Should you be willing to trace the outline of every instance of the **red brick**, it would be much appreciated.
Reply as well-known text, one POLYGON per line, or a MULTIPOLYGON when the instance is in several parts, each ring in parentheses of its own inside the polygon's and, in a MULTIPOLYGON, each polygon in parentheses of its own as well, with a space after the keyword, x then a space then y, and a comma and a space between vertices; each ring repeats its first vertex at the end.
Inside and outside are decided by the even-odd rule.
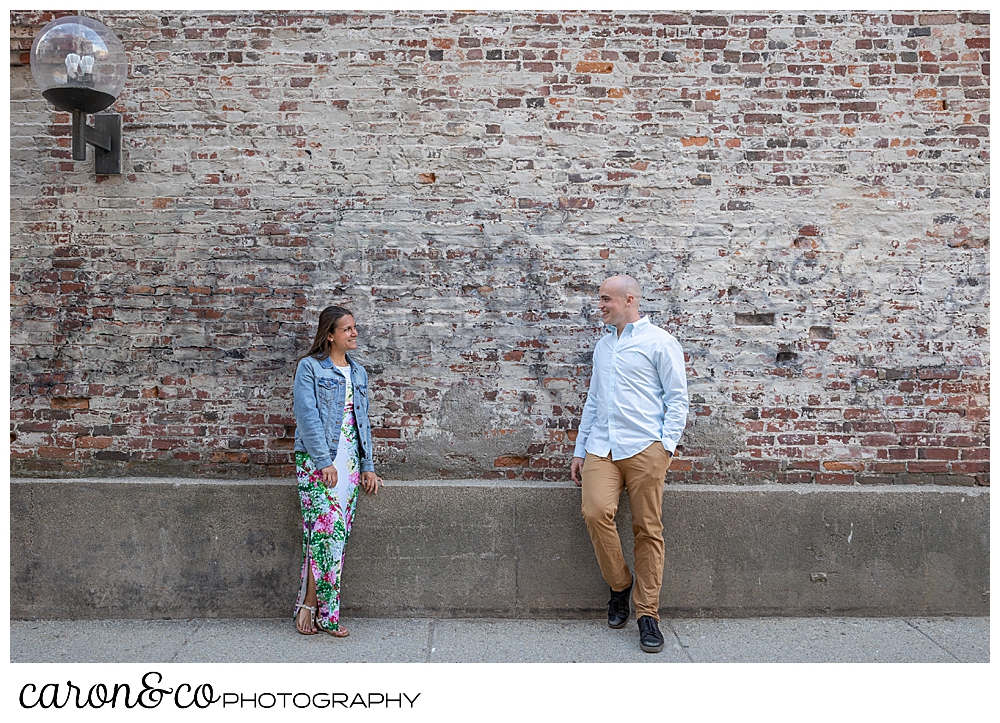
POLYGON ((815 475, 815 483, 822 484, 849 485, 853 485, 856 480, 854 474, 831 474, 819 473, 815 475))
POLYGON ((599 62, 581 61, 576 64, 575 68, 575 72, 582 73, 605 74, 613 72, 614 68, 614 63, 608 62, 599 62))
POLYGON ((911 473, 920 473, 943 474, 948 472, 949 464, 944 461, 912 461, 907 463, 907 471, 911 473))
POLYGON ((828 461, 823 463, 823 468, 830 472, 840 472, 847 471, 862 472, 865 468, 864 462, 859 461, 828 461))
POLYGON ((931 447, 929 448, 920 448, 917 455, 919 459, 936 460, 957 460, 959 457, 959 449, 943 447, 931 447))
POLYGON ((989 461, 982 462, 953 462, 951 465, 951 471, 956 474, 977 474, 989 472, 989 461))
POLYGON ((944 438, 943 443, 945 447, 971 447, 983 445, 983 440, 977 437, 969 436, 956 435, 944 438))
POLYGON ((919 24, 924 26, 931 25, 940 25, 955 24, 959 22, 957 15, 952 13, 932 14, 923 14, 923 13, 918 16, 919 24))
POLYGON ((113 445, 114 439, 110 437, 98 437, 82 436, 76 438, 74 443, 77 448, 86 449, 86 448, 95 449, 103 449, 113 445))
POLYGON ((88 409, 90 400, 85 398, 54 397, 50 399, 50 406, 54 409, 88 409))
POLYGON ((900 474, 906 471, 906 462, 875 462, 872 466, 872 471, 879 474, 900 474))
POLYGON ((779 473, 777 479, 778 483, 783 484, 805 484, 813 482, 813 474, 806 471, 801 471, 799 472, 793 472, 779 473))
POLYGON ((527 465, 530 458, 521 456, 502 456, 494 459, 494 467, 522 467, 527 465))
POLYGON ((959 22, 966 23, 984 25, 989 25, 990 21, 990 17, 989 13, 963 13, 959 15, 959 22))

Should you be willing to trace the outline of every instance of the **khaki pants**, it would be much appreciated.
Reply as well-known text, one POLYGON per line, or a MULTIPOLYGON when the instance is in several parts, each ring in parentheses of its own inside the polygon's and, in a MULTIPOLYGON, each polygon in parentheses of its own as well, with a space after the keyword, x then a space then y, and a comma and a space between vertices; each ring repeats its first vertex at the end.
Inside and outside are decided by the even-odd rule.
POLYGON ((604 579, 613 590, 620 591, 628 587, 632 578, 624 558, 615 519, 622 488, 627 489, 633 523, 636 585, 633 591, 637 618, 647 614, 659 621, 658 606, 664 566, 663 526, 661 517, 664 481, 672 459, 658 440, 638 454, 626 459, 614 461, 587 453, 582 471, 582 511, 604 579))

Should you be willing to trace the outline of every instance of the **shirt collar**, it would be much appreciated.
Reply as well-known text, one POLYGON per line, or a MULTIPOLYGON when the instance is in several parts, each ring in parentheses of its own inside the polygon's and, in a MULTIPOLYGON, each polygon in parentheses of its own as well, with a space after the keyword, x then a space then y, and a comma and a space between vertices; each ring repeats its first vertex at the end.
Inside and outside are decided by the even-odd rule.
MULTIPOLYGON (((322 367, 326 369, 331 369, 334 365, 332 361, 332 358, 328 356, 324 359, 320 360, 319 362, 322 367)), ((349 355, 345 355, 349 366, 353 368, 354 363, 349 355)))
MULTIPOLYGON (((622 337, 635 335, 650 325, 648 316, 643 316, 637 321, 626 324, 621 335, 622 337)), ((613 333, 617 334, 617 330, 615 326, 611 325, 607 325, 608 330, 613 333)))

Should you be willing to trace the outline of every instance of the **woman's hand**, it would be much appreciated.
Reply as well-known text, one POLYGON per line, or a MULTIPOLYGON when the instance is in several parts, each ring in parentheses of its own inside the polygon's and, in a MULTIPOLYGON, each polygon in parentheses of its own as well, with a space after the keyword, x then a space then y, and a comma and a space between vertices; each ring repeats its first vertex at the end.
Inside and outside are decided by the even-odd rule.
POLYGON ((336 486, 338 479, 338 475, 335 465, 331 465, 321 470, 323 484, 328 487, 336 486))
POLYGON ((377 494, 379 487, 384 486, 381 478, 377 476, 375 472, 362 472, 360 484, 367 494, 377 494))

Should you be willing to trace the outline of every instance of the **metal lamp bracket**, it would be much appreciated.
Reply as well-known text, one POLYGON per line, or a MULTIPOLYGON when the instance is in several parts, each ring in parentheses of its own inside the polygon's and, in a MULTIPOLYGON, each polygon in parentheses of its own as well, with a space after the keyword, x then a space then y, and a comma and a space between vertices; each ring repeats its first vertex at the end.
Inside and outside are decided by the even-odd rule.
POLYGON ((99 114, 94 116, 94 127, 87 124, 87 113, 74 109, 72 124, 72 156, 74 160, 86 160, 86 144, 94 145, 95 151, 95 173, 99 175, 121 174, 122 118, 121 114, 99 114))

